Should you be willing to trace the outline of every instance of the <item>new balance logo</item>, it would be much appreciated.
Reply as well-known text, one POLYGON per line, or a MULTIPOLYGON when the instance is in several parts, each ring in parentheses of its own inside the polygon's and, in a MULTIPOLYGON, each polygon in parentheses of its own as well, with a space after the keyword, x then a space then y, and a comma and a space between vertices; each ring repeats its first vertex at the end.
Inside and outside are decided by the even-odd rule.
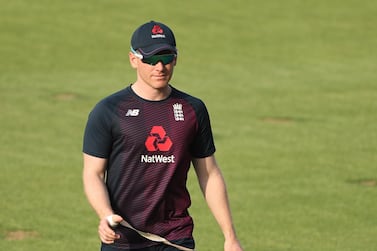
POLYGON ((128 109, 128 110, 125 116, 127 117, 132 116, 130 117, 135 117, 139 115, 139 111, 141 110, 138 109, 128 109))

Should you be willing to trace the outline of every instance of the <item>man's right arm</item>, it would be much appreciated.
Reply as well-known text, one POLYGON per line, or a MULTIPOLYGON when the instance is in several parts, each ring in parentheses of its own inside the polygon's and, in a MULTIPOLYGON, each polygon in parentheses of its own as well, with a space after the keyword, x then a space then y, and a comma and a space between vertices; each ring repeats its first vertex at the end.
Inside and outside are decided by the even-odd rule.
MULTIPOLYGON (((87 198, 90 204, 93 208, 97 214, 100 219, 99 227, 98 229, 100 238, 102 242, 107 243, 112 243, 116 239, 120 237, 109 227, 106 217, 114 214, 110 202, 108 192, 106 186, 104 182, 104 177, 106 169, 107 159, 95 157, 84 153, 83 159, 84 163, 83 172, 83 180, 84 190, 87 198)), ((120 216, 115 216, 114 221, 118 222, 122 220, 120 216)))

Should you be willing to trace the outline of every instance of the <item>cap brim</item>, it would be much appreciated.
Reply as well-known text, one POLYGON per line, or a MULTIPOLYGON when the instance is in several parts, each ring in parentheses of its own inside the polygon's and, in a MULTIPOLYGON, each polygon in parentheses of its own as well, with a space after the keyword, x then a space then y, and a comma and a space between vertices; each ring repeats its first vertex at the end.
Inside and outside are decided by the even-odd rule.
POLYGON ((176 53, 177 51, 176 47, 168 44, 155 44, 147 47, 139 48, 138 47, 138 51, 145 57, 149 57, 154 55, 162 51, 170 51, 176 53))

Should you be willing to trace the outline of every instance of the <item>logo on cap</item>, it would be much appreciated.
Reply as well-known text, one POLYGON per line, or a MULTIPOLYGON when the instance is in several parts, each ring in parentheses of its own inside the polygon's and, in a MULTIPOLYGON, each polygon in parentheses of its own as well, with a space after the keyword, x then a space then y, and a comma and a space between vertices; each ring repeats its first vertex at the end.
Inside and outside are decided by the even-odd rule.
POLYGON ((163 34, 164 32, 162 28, 158 25, 154 25, 152 29, 152 33, 151 37, 154 38, 165 38, 165 35, 163 34))

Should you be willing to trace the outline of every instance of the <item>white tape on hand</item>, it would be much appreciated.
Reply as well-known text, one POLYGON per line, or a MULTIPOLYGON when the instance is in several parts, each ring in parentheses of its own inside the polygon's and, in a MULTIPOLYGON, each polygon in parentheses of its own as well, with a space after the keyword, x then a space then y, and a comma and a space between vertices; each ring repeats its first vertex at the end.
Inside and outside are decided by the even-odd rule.
POLYGON ((111 227, 115 227, 119 224, 118 223, 113 221, 113 215, 110 215, 106 217, 108 223, 111 227))

